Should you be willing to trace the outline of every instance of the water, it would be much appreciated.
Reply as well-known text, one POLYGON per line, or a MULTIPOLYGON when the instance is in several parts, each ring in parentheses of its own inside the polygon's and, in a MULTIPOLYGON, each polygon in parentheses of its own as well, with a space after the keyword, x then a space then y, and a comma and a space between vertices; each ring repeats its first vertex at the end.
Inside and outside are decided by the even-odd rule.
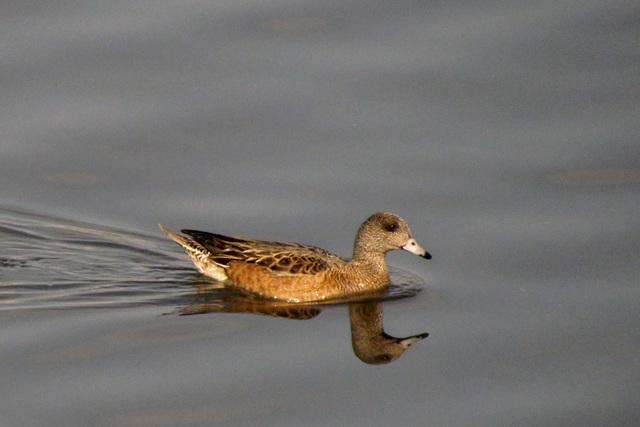
POLYGON ((166 2, 34 3, 3 6, 0 15, 0 271, 0 425, 435 425, 638 425, 640 395, 640 140, 640 9, 629 1, 491 2, 339 2, 315 4, 284 0, 273 2, 166 2), (157 230, 157 223, 255 238, 313 244, 348 258, 357 226, 375 211, 393 211, 407 220, 417 241, 435 257, 428 262, 406 253, 390 253, 387 258, 395 273, 391 299, 368 303, 374 320, 382 306, 385 332, 397 338, 430 333, 389 364, 373 366, 356 357, 351 337, 355 306, 346 302, 319 307, 275 307, 248 300, 199 276, 182 250, 157 230))

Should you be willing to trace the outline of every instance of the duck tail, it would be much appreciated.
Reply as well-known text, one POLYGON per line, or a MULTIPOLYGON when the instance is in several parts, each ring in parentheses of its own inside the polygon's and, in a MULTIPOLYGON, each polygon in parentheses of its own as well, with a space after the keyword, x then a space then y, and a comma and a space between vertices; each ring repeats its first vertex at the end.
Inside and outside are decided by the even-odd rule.
POLYGON ((176 232, 165 227, 158 223, 159 228, 169 237, 176 242, 182 246, 186 248, 193 248, 193 241, 187 237, 179 234, 176 232))

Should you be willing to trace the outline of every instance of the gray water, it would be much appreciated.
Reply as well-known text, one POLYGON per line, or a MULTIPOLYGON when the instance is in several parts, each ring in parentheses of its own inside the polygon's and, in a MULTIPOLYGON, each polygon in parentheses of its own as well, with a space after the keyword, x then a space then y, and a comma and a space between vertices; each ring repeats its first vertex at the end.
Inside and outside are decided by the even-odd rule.
POLYGON ((207 2, 20 2, 0 7, 0 426, 409 425, 455 426, 638 425, 640 417, 640 5, 630 1, 434 2, 257 2, 236 0, 207 2), (271 240, 309 243, 348 258, 358 225, 376 211, 392 211, 406 218, 417 241, 434 256, 429 262, 406 253, 390 253, 387 258, 395 273, 390 295, 365 303, 384 312, 384 331, 395 338, 430 333, 391 363, 373 366, 358 358, 352 344, 353 303, 277 308, 249 300, 198 275, 185 253, 158 230, 156 224, 271 240))

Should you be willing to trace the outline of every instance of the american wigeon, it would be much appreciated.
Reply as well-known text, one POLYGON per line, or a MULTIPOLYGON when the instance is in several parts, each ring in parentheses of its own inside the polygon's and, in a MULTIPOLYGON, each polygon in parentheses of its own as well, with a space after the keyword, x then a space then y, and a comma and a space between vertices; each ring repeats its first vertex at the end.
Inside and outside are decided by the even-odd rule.
POLYGON ((431 258, 430 254, 420 247, 412 236, 407 224, 400 216, 390 213, 375 213, 361 225, 356 235, 352 260, 348 261, 318 247, 293 243, 271 242, 238 238, 192 230, 181 230, 190 237, 183 236, 160 225, 161 230, 178 243, 183 246, 201 273, 218 280, 228 282, 264 296, 292 302, 308 302, 343 297, 383 288, 390 282, 384 255, 390 250, 403 249, 427 259, 431 258))

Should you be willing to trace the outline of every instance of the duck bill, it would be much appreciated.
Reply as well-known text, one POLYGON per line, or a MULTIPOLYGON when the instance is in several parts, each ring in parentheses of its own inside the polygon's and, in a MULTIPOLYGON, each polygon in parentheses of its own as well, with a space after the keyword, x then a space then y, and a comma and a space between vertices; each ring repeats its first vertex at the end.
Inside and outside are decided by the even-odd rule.
POLYGON ((430 334, 427 333, 423 333, 421 334, 405 338, 400 339, 399 338, 397 342, 402 345, 405 349, 409 347, 412 344, 425 338, 430 334))
POLYGON ((431 259, 431 255, 419 245, 418 244, 414 238, 410 238, 404 246, 402 246, 402 249, 412 253, 418 256, 422 257, 426 259, 431 259))

